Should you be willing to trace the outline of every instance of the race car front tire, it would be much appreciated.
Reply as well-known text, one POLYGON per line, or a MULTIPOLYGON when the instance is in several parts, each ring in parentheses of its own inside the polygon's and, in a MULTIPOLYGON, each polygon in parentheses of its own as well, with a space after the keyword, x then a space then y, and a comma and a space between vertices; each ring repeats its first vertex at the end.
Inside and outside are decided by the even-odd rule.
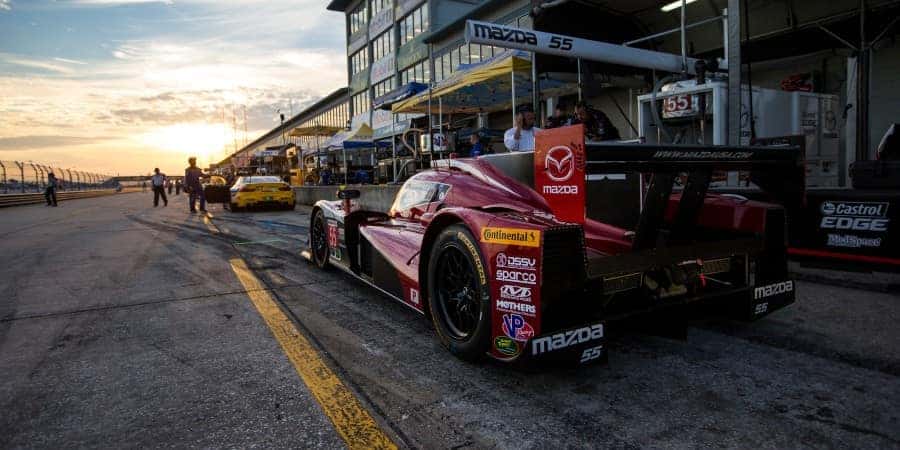
POLYGON ((487 278, 486 266, 475 239, 465 226, 453 225, 442 231, 436 239, 431 250, 428 265, 427 290, 431 315, 440 341, 454 355, 464 360, 477 361, 484 357, 489 350, 491 329, 490 287, 487 278))
POLYGON ((326 223, 323 211, 317 208, 313 216, 310 231, 310 237, 309 246, 314 264, 321 269, 328 268, 328 256, 329 250, 327 240, 327 234, 326 223))

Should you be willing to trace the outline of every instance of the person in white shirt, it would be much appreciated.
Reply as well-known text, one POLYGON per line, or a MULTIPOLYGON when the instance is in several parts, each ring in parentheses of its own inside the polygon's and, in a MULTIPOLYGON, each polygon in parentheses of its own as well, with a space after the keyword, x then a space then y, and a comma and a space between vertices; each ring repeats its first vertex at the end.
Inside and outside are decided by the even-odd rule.
POLYGON ((514 127, 507 130, 504 136, 504 144, 510 152, 519 152, 534 151, 535 140, 534 135, 535 131, 541 130, 534 126, 535 122, 535 114, 530 106, 525 105, 517 109, 516 119, 516 123, 514 127))
POLYGON ((165 174, 160 172, 159 168, 154 168, 154 174, 151 178, 152 189, 154 194, 154 207, 158 207, 159 199, 161 196, 165 206, 167 206, 168 202, 164 186, 165 186, 166 178, 165 174))

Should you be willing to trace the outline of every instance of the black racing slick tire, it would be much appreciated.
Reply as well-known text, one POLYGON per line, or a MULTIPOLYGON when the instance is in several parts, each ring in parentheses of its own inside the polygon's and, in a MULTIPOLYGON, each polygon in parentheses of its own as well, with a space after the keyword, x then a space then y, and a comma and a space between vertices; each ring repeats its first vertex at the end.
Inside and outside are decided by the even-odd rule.
POLYGON ((237 212, 241 209, 236 205, 238 204, 230 202, 229 204, 228 202, 228 209, 233 212, 237 212))
POLYGON ((329 252, 327 238, 327 227, 324 215, 321 209, 317 209, 314 214, 311 222, 310 233, 310 239, 309 246, 313 262, 318 268, 323 269, 328 268, 328 254, 329 252))
POLYGON ((442 231, 435 240, 431 250, 428 263, 427 282, 428 304, 437 334, 442 344, 454 355, 464 360, 475 361, 482 359, 489 350, 491 331, 490 287, 487 276, 487 268, 474 236, 462 225, 453 225, 442 231))

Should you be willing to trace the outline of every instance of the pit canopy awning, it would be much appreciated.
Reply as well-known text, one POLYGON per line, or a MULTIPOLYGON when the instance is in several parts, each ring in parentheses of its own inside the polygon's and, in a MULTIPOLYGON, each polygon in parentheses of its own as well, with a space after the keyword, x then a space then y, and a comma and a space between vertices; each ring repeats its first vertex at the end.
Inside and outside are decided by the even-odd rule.
POLYGON ((385 109, 390 110, 392 106, 396 103, 411 97, 423 91, 427 90, 428 85, 424 83, 410 82, 374 99, 373 104, 373 109, 385 109))
MULTIPOLYGON (((391 110, 395 113, 436 113, 439 109, 444 113, 487 113, 512 109, 513 81, 515 79, 515 101, 518 105, 532 102, 531 62, 528 53, 520 51, 506 51, 490 59, 473 64, 463 64, 449 77, 436 84, 430 92, 432 111, 429 111, 429 92, 425 91, 394 104, 391 110)), ((540 81, 540 91, 565 88, 566 82, 545 79, 540 81)), ((567 87, 574 91, 575 85, 567 87)))
POLYGON ((331 136, 344 129, 342 127, 319 125, 313 125, 315 126, 300 127, 294 128, 288 135, 294 137, 315 136, 331 136))
POLYGON ((386 147, 388 143, 377 142, 373 140, 373 130, 368 124, 364 123, 359 127, 351 131, 344 131, 336 134, 323 145, 328 150, 350 149, 369 148, 373 148, 377 146, 386 147))

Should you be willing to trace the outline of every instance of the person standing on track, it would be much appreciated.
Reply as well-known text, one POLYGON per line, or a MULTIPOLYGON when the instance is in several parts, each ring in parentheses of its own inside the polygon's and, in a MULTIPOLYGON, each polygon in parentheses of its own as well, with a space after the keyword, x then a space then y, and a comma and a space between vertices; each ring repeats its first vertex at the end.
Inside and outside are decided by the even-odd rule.
POLYGON ((154 174, 151 178, 152 189, 154 194, 154 207, 157 207, 159 202, 161 196, 164 203, 164 207, 167 206, 168 202, 165 191, 166 175, 160 172, 159 168, 154 168, 154 174))
POLYGON ((180 195, 180 193, 182 189, 182 183, 180 180, 176 180, 175 183, 175 195, 180 195))
POLYGON ((167 180, 166 182, 167 192, 168 190, 168 195, 172 195, 173 191, 173 184, 174 184, 171 180, 167 180))
POLYGON ((189 206, 192 213, 196 212, 195 205, 195 201, 199 198, 200 205, 198 209, 202 212, 206 212, 206 202, 205 197, 201 183, 202 172, 201 169, 196 166, 196 157, 189 157, 189 166, 185 171, 184 186, 185 190, 189 195, 189 206))
POLYGON ((47 175, 47 185, 44 194, 47 202, 47 206, 58 207, 57 201, 56 192, 58 185, 58 181, 53 172, 49 172, 47 175))

